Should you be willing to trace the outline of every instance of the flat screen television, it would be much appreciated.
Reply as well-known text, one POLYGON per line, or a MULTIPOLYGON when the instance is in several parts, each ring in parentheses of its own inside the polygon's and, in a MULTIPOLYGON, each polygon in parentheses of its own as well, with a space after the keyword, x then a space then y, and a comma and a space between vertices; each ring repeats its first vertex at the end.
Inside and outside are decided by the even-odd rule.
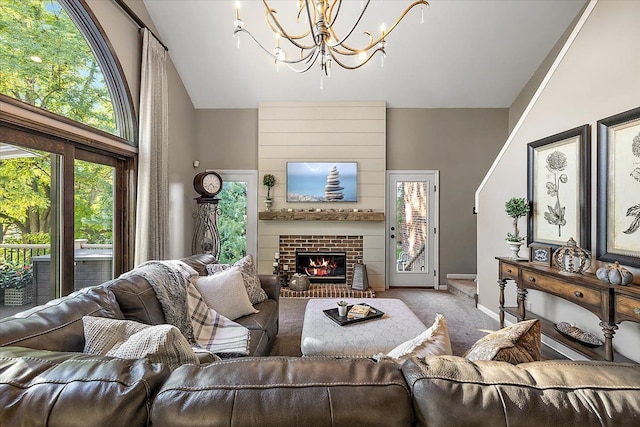
POLYGON ((357 162, 287 162, 287 202, 357 202, 357 162))

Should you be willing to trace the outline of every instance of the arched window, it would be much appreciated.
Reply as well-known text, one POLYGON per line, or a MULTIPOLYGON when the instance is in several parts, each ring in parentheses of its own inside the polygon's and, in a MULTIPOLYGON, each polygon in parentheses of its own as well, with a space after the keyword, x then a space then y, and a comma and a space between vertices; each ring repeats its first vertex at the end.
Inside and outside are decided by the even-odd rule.
MULTIPOLYGON (((19 114, 0 108, 0 287, 18 291, 24 287, 25 303, 39 304, 81 288, 103 282, 131 268, 133 263, 133 215, 137 125, 131 96, 122 71, 104 35, 83 0, 0 0, 0 103, 19 110, 19 114)), ((0 300, 0 318, 10 313, 7 301, 0 300)))
POLYGON ((135 141, 135 122, 131 106, 130 95, 119 68, 99 29, 80 0, 22 0, 18 1, 3 1, 0 5, 0 93, 62 116, 120 137, 131 142, 135 141))

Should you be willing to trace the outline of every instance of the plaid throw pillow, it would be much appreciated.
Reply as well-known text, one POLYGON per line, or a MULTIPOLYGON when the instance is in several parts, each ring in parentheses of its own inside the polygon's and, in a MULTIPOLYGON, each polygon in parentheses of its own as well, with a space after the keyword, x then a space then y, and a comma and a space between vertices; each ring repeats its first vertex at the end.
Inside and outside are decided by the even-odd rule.
POLYGON ((201 347, 216 354, 228 356, 233 355, 239 355, 241 356, 249 354, 250 337, 250 333, 248 329, 226 318, 218 313, 213 309, 207 306, 204 300, 194 285, 190 283, 187 289, 187 299, 188 313, 190 317, 196 343, 201 347))

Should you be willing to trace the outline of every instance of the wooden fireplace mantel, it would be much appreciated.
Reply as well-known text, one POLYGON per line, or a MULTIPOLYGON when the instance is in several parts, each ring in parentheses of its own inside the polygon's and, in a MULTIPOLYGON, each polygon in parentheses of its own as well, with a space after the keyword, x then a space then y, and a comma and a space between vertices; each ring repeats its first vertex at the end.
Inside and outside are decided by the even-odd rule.
POLYGON ((259 214, 259 220, 282 221, 384 221, 385 217, 384 212, 348 211, 341 212, 333 211, 284 211, 261 211, 259 214))

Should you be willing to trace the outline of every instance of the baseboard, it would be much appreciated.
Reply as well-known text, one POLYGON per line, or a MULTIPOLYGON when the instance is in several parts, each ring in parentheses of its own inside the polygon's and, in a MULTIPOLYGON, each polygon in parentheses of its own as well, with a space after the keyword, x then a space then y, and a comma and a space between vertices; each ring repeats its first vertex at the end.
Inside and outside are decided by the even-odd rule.
POLYGON ((478 304, 477 307, 479 310, 493 319, 499 321, 499 317, 497 313, 495 313, 489 309, 484 306, 480 304, 478 304))
POLYGON ((446 277, 448 279, 458 279, 471 280, 475 280, 477 277, 477 275, 475 274, 447 274, 446 277))

